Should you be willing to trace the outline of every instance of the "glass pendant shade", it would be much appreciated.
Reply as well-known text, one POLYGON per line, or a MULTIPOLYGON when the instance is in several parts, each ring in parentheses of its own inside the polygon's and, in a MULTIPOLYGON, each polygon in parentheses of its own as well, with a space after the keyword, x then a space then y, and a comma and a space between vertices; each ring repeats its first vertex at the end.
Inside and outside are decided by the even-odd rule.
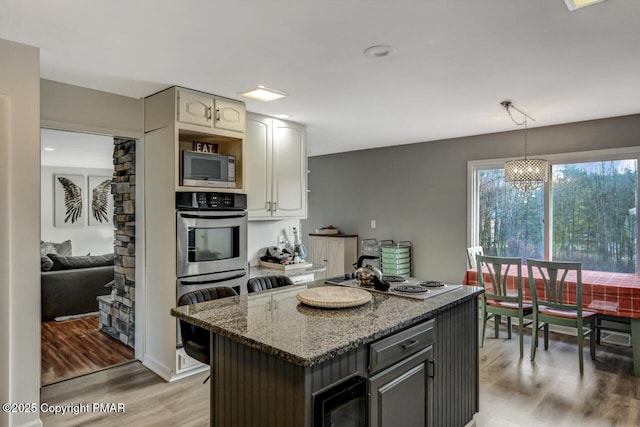
POLYGON ((505 162, 504 169, 504 181, 510 183, 519 190, 534 190, 538 188, 548 181, 548 164, 547 160, 541 159, 535 159, 525 158, 505 162))

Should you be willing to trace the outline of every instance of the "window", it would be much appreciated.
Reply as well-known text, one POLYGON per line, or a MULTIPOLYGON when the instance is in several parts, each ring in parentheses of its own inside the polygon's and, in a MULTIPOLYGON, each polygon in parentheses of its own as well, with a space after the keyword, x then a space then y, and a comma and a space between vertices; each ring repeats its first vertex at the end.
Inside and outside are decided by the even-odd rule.
POLYGON ((504 182, 503 160, 470 162, 469 174, 470 194, 470 245, 482 245, 485 254, 566 261, 581 261, 585 270, 625 272, 638 272, 638 234, 637 203, 638 185, 638 149, 567 154, 559 156, 545 156, 551 165, 551 181, 537 191, 520 192, 504 182))

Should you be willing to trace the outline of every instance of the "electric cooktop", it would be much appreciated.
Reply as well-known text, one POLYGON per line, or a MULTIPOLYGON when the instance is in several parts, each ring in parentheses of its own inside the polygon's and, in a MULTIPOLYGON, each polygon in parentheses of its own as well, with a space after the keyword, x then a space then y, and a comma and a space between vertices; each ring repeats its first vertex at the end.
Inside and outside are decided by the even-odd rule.
POLYGON ((462 288, 461 284, 456 285, 446 284, 441 282, 416 278, 405 278, 401 276, 387 275, 383 275, 383 281, 389 282, 391 286, 388 291, 381 291, 377 290, 372 286, 364 286, 359 284, 356 278, 349 274, 342 276, 326 279, 324 283, 335 285, 355 287, 374 292, 377 292, 422 300, 434 297, 453 290, 462 288))

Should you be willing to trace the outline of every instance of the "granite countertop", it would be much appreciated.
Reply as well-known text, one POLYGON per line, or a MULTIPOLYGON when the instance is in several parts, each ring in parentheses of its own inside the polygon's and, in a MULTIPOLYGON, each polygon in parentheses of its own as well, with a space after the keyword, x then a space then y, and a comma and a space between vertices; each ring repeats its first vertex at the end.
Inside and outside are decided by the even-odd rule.
POLYGON ((286 287, 252 294, 230 297, 172 309, 171 315, 190 322, 218 334, 255 348, 300 366, 312 366, 355 348, 369 343, 419 322, 429 319, 455 305, 473 298, 482 293, 482 287, 465 286, 426 300, 413 299, 374 292, 370 301, 360 307, 333 309, 316 308, 304 305, 297 300, 296 294, 304 289, 317 286, 326 286, 321 280, 311 283, 286 287))
POLYGON ((250 278, 261 276, 282 275, 291 277, 325 271, 326 269, 326 265, 314 263, 309 266, 303 268, 287 270, 275 269, 259 266, 250 266, 249 277, 250 278))

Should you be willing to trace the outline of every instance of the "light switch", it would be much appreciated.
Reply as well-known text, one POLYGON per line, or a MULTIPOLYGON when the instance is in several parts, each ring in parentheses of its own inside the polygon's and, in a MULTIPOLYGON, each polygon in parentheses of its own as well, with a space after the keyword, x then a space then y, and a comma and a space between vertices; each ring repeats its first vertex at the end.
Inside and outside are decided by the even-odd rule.
POLYGON ((371 229, 375 229, 376 227, 376 220, 371 220, 370 227, 371 229))

